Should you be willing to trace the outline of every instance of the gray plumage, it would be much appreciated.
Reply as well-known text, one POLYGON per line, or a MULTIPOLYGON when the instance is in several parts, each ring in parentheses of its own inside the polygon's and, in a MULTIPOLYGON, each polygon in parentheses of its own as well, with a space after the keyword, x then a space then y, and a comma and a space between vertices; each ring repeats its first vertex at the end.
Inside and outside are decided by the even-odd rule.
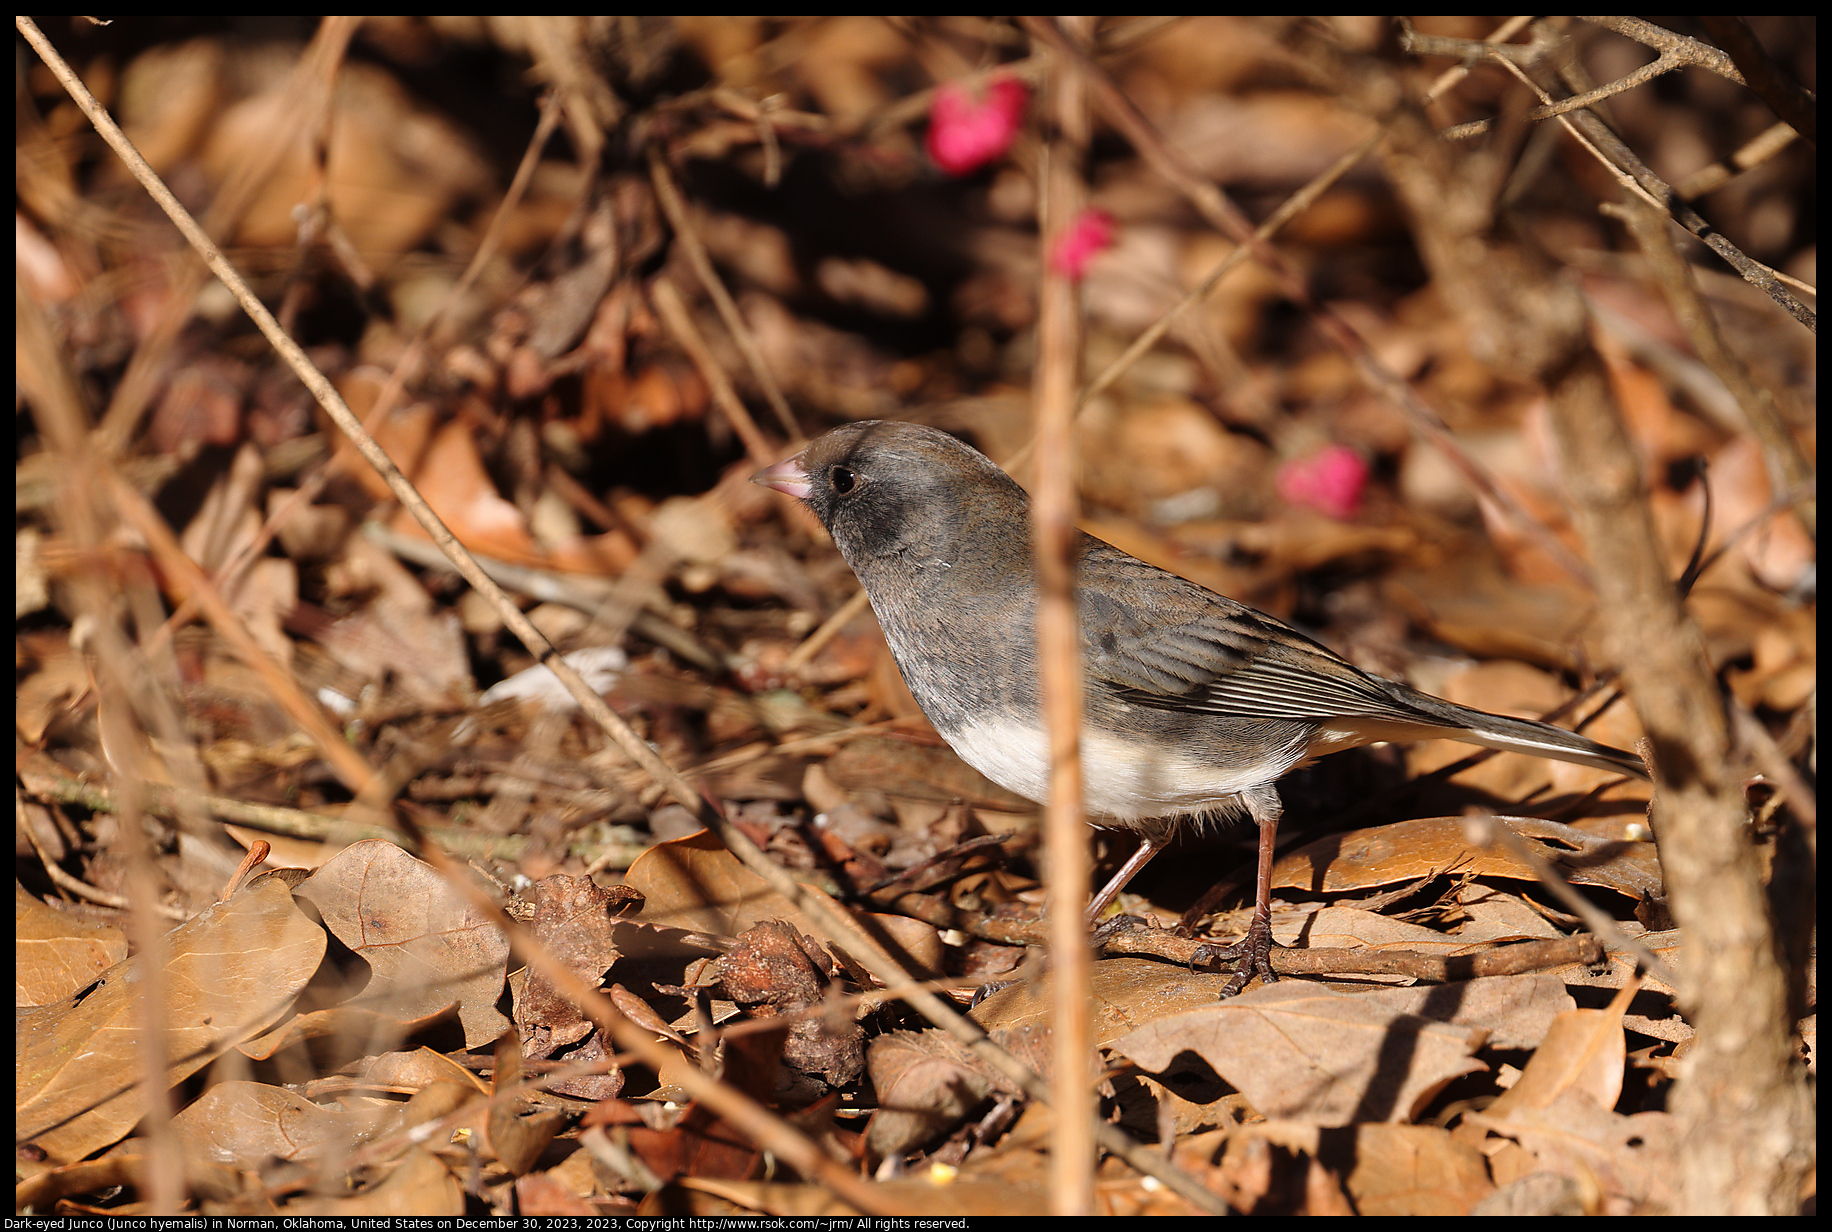
MULTIPOLYGON (((1488 714, 1370 675, 1274 618, 1082 535, 1076 566, 1087 706, 1083 735, 1085 799, 1092 822, 1135 831, 1155 851, 1180 821, 1248 814, 1262 827, 1262 882, 1280 809, 1274 782, 1289 770, 1325 753, 1381 741, 1440 737, 1646 777, 1637 757, 1548 724, 1488 714)), ((757 481, 802 499, 816 513, 865 589, 910 691, 938 731, 963 759, 1009 790, 1042 802, 1050 769, 1039 708, 1035 632, 1037 595, 1027 494, 980 453, 941 431, 913 424, 860 422, 833 429, 794 458, 758 473, 757 481)), ((1124 872, 1129 877, 1151 853, 1145 849, 1124 872)), ((1269 888, 1262 886, 1260 909, 1269 913, 1269 888)))

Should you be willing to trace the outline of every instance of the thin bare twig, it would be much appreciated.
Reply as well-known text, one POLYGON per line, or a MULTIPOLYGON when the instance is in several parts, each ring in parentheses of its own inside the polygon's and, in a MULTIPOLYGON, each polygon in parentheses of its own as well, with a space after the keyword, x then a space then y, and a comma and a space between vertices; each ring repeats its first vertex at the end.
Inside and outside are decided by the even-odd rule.
POLYGON ((1728 155, 1703 167, 1678 182, 1674 187, 1683 200, 1693 201, 1722 187, 1735 177, 1771 159, 1792 144, 1799 134, 1789 125, 1778 122, 1728 155))
MULTIPOLYGON (((16 814, 16 830, 25 834, 47 875, 54 884, 66 892, 84 900, 123 911, 131 910, 133 904, 129 898, 103 890, 84 882, 65 871, 44 847, 35 827, 26 819, 24 797, 17 786, 15 792, 16 814)), ((180 923, 190 917, 186 912, 157 901, 154 908, 161 916, 180 923)))
MULTIPOLYGON (((1039 207, 1040 265, 1038 355, 1033 382, 1038 479, 1031 512, 1038 590, 1036 631, 1040 695, 1050 754, 1050 788, 1045 814, 1047 892, 1051 906, 1053 1092, 1063 1135, 1051 1153, 1051 1211, 1059 1216, 1092 1214, 1094 1153, 1089 1127, 1095 1104, 1087 1061, 1094 1051, 1091 1031, 1092 959, 1082 902, 1093 870, 1083 803, 1080 737, 1084 706, 1075 575, 1077 497, 1074 485, 1073 424, 1082 353, 1078 276, 1054 258, 1087 199, 1082 166, 1089 134, 1089 114, 1081 79, 1058 53, 1048 76, 1056 136, 1043 146, 1039 207)), ((1035 32, 1047 26, 1051 47, 1074 43, 1087 27, 1086 19, 1075 19, 1072 32, 1045 17, 1026 21, 1035 32)))
POLYGON ((1662 60, 1671 58, 1676 64, 1696 65, 1740 84, 1747 84, 1734 59, 1719 48, 1638 18, 1614 16, 1579 16, 1579 20, 1610 30, 1656 50, 1662 60))
MULTIPOLYGON (((1113 384, 1164 336, 1184 311, 1207 298, 1231 270, 1251 256, 1257 255, 1284 226, 1315 203, 1324 193, 1378 147, 1384 132, 1378 129, 1291 195, 1252 233, 1251 242, 1240 244, 1178 302, 1167 309, 1084 389, 1078 401, 1078 411, 1113 384)), ((1468 67, 1457 67, 1442 73, 1425 94, 1428 102, 1467 76, 1468 67)), ((1489 36, 1490 43, 1510 38, 1530 20, 1524 17, 1510 20, 1489 36)))
MULTIPOLYGON (((1669 72, 1688 66, 1701 66, 1743 85, 1743 79, 1729 57, 1718 49, 1635 18, 1588 17, 1580 18, 1650 45, 1660 52, 1657 59, 1591 91, 1528 111, 1524 119, 1538 121, 1602 101, 1645 84, 1669 72)), ((1549 44, 1515 45, 1420 34, 1402 19, 1400 41, 1401 49, 1422 56, 1448 56, 1468 60, 1487 59, 1516 68, 1538 64, 1547 53, 1549 44)), ((1461 137, 1487 130, 1490 120, 1459 127, 1454 135, 1461 137)))
MULTIPOLYGON (((1703 242, 1752 285, 1758 287, 1808 329, 1816 332, 1816 313, 1795 297, 1770 268, 1752 259, 1697 213, 1591 110, 1585 108, 1555 117, 1628 190, 1668 213, 1674 221, 1703 242)), ((1555 101, 1547 86, 1509 59, 1500 62, 1548 104, 1555 101)))
POLYGON ((1745 706, 1733 696, 1728 700, 1737 741, 1753 764, 1787 800, 1808 840, 1809 848, 1816 852, 1816 794, 1767 730, 1745 706))
POLYGON ((651 288, 651 299, 664 324, 706 382, 715 402, 745 446, 753 463, 762 468, 774 460, 774 452, 759 430, 723 370, 719 365, 674 284, 664 275, 655 280, 651 288))
POLYGON ((693 224, 687 206, 660 147, 656 145, 649 150, 652 181, 656 187, 657 200, 666 214, 685 255, 715 306, 786 435, 791 440, 801 439, 801 430, 750 329, 713 265, 710 257, 693 224))
POLYGON ((1778 117, 1793 128, 1810 144, 1816 145, 1816 102, 1813 96, 1782 71, 1755 38, 1744 19, 1735 16, 1701 15, 1699 20, 1709 34, 1727 52, 1751 90, 1774 110, 1778 117))
POLYGON ((869 594, 861 588, 842 604, 789 655, 784 665, 785 671, 796 672, 806 667, 841 630, 869 606, 869 594))
POLYGON ((1513 832, 1500 818, 1488 811, 1473 811, 1466 817, 1466 831, 1472 843, 1488 849, 1501 848, 1532 871, 1542 885, 1594 933, 1615 948, 1633 953, 1648 969, 1673 989, 1681 986, 1679 977, 1662 959, 1639 940, 1622 931, 1613 918, 1577 891, 1534 846, 1513 832))
MULTIPOLYGON (((1760 444, 1774 492, 1813 484, 1815 472, 1779 411, 1773 391, 1758 382, 1748 366, 1725 344, 1716 320, 1692 281, 1690 269, 1675 249, 1665 212, 1635 197, 1618 205, 1604 204, 1604 211, 1625 221, 1638 242, 1649 269, 1701 361, 1705 363, 1735 398, 1746 424, 1760 444)), ((1795 506, 1796 515, 1809 536, 1816 536, 1816 501, 1810 500, 1795 506)))

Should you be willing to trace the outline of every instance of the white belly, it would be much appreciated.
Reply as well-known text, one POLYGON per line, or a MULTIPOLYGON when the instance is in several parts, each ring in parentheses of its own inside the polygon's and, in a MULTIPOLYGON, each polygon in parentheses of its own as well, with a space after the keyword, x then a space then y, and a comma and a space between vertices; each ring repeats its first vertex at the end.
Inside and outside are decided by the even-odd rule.
MULTIPOLYGON (((1219 812, 1242 812, 1245 807, 1238 794, 1273 782, 1296 762, 1283 754, 1263 757, 1251 764, 1223 767, 1165 746, 1123 741, 1083 729, 1082 742, 1084 805, 1091 820, 1135 821, 1219 812)), ((992 720, 977 720, 952 733, 943 733, 962 759, 1005 788, 1039 803, 1047 800, 1050 767, 1047 734, 1039 728, 992 720)))

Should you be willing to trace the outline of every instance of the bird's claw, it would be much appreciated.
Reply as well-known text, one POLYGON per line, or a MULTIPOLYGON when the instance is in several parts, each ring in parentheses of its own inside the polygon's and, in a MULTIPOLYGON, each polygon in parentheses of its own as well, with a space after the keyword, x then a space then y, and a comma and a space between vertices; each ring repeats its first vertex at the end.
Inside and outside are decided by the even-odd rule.
POLYGON ((1270 964, 1270 953, 1275 948, 1271 936, 1269 916, 1263 918, 1256 913, 1243 940, 1228 946, 1209 947, 1213 958, 1218 961, 1235 960, 1237 970, 1220 992, 1218 999, 1227 999, 1239 994, 1256 974, 1265 983, 1277 982, 1277 977, 1270 964))

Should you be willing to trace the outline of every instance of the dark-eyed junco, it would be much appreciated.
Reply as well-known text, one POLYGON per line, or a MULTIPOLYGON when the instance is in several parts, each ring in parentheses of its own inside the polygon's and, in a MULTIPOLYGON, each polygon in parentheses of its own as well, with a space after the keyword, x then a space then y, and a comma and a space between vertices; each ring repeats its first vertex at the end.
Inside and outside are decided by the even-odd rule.
MULTIPOLYGON (((1439 737, 1646 777, 1638 758, 1549 724, 1482 713, 1370 675, 1276 619, 1082 535, 1077 577, 1087 709, 1081 743, 1087 812, 1094 824, 1138 833, 1141 848, 1094 900, 1096 914, 1184 821, 1207 822, 1247 813, 1260 829, 1256 906, 1232 990, 1256 971, 1270 980, 1270 870, 1281 803, 1274 784, 1285 772, 1324 754, 1365 744, 1439 737)), ((860 422, 834 429, 791 459, 758 472, 755 481, 803 501, 815 512, 865 589, 908 688, 941 735, 965 761, 1010 790, 1041 803, 1047 795, 1051 767, 1038 697, 1035 574, 1027 493, 986 457, 942 431, 910 423, 860 422)))

